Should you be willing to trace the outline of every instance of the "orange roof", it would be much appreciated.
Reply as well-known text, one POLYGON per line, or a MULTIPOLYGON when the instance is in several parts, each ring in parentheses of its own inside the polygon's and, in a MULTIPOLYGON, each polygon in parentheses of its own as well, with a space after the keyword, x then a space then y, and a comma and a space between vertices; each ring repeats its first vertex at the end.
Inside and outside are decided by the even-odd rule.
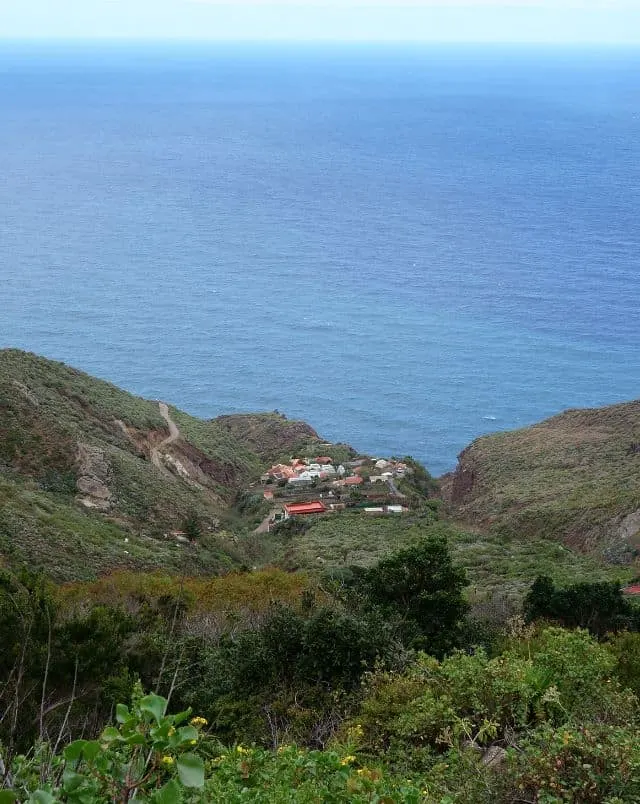
POLYGON ((283 477, 290 478, 296 476, 296 472, 289 466, 282 464, 278 464, 273 466, 268 470, 267 474, 272 475, 279 475, 283 477))
POLYGON ((264 499, 266 500, 270 500, 274 498, 274 496, 273 492, 269 491, 264 491, 263 496, 264 499))
POLYGON ((290 516, 295 515, 317 514, 326 512, 326 508, 322 502, 318 501, 312 501, 314 502, 300 503, 293 503, 284 505, 285 510, 290 516))
POLYGON ((344 485, 357 485, 363 483, 363 478, 358 475, 354 475, 356 476, 351 476, 344 479, 344 485))
POLYGON ((332 458, 330 457, 324 456, 322 457, 317 457, 315 460, 316 463, 321 464, 331 464, 332 462, 332 458))

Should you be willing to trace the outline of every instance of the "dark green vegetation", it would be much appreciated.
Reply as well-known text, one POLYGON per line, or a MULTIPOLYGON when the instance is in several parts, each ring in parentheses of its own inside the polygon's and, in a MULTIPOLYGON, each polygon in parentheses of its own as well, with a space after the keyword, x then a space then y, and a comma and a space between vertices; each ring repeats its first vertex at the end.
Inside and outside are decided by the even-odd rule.
POLYGON ((331 455, 337 464, 354 457, 349 447, 324 444, 308 426, 274 413, 203 421, 140 399, 60 364, 12 350, 0 353, 0 802, 274 802, 423 802, 427 804, 561 804, 631 804, 640 800, 639 704, 640 682, 640 607, 620 592, 620 582, 632 579, 637 532, 638 405, 564 415, 527 431, 482 439, 463 454, 457 476, 443 480, 447 506, 438 498, 438 485, 419 464, 404 458, 412 470, 393 487, 366 484, 331 497, 352 507, 326 516, 290 520, 269 533, 252 532, 271 509, 257 481, 267 464, 296 455, 331 455), (403 514, 373 516, 362 511, 369 496, 408 507, 403 514))
POLYGON ((560 622, 566 627, 575 628, 585 628, 602 638, 609 632, 627 630, 640 631, 640 606, 634 605, 630 599, 625 598, 618 584, 602 582, 598 583, 579 583, 566 588, 556 588, 550 578, 540 575, 533 584, 524 601, 524 611, 529 622, 544 618, 560 622))
POLYGON ((560 541, 571 548, 605 557, 610 562, 629 563, 638 557, 640 546, 640 421, 640 401, 592 410, 571 410, 534 426, 513 432, 501 433, 478 439, 460 455, 457 470, 442 485, 452 513, 459 520, 489 529, 501 535, 514 535, 526 538, 548 538, 560 541))
MULTIPOLYGON (((0 677, 0 756, 4 765, 2 801, 97 802, 249 800, 266 802, 365 801, 445 803, 635 802, 640 794, 640 754, 638 746, 640 666, 627 660, 640 652, 640 633, 630 630, 609 632, 600 643, 586 630, 571 630, 537 621, 527 627, 519 617, 491 630, 469 619, 464 597, 465 573, 454 564, 443 539, 427 538, 332 586, 307 577, 255 573, 184 583, 166 576, 136 581, 136 576, 113 577, 91 587, 57 590, 36 576, 0 577, 0 677), (166 716, 167 698, 180 716, 166 716), (143 695, 143 688, 166 696, 143 695), (107 724, 116 711, 117 727, 107 724)), ((559 599, 589 599, 595 632, 620 625, 619 608, 600 598, 598 584, 551 591, 559 599)), ((538 583, 527 600, 528 615, 539 596, 538 583)))

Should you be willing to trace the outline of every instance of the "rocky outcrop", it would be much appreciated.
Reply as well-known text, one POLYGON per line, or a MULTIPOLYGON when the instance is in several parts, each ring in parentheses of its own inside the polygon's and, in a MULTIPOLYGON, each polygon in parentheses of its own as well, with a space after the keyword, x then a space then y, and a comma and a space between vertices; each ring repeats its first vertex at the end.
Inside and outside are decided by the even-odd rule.
POLYGON ((79 493, 77 497, 78 501, 86 507, 106 511, 111 508, 112 494, 108 484, 110 479, 110 468, 103 449, 84 443, 78 443, 76 462, 78 476, 76 484, 79 493))
POLYGON ((225 428, 243 443, 247 445, 266 462, 273 460, 284 454, 289 454, 304 445, 315 442, 322 443, 316 431, 303 421, 290 421, 282 414, 274 412, 263 414, 244 414, 226 415, 217 417, 214 421, 225 428))
POLYGON ((464 504, 467 499, 471 497, 474 491, 476 482, 476 472, 474 466, 466 461, 466 455, 467 449, 458 457, 458 465, 455 471, 449 475, 448 481, 445 485, 448 495, 449 501, 454 505, 464 504))

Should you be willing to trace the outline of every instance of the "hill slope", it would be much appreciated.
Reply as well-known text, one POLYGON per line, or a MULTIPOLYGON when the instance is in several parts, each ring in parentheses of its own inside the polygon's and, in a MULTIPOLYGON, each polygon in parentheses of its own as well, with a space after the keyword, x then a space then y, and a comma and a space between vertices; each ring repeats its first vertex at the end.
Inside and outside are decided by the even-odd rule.
MULTIPOLYGON (((86 577, 116 566, 155 567, 209 571, 239 563, 237 552, 217 534, 219 517, 244 484, 260 475, 264 459, 229 428, 216 421, 204 421, 135 396, 63 364, 15 350, 0 350, 0 550, 6 563, 43 566, 57 578, 86 577), (187 517, 196 517, 205 534, 196 557, 187 555, 191 547, 158 541, 168 531, 179 529, 187 517)), ((287 425, 278 439, 283 448, 300 438, 300 428, 287 425)))
POLYGON ((599 409, 571 410, 528 428, 482 437, 474 442, 460 454, 456 471, 442 479, 443 493, 453 516, 466 523, 506 535, 526 538, 536 536, 560 540, 573 549, 600 554, 612 563, 630 563, 640 554, 640 400, 599 409))

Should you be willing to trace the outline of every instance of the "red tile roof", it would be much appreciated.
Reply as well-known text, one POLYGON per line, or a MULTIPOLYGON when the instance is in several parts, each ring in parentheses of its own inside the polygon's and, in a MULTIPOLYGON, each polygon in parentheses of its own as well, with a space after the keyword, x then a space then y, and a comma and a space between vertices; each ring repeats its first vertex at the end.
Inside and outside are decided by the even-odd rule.
POLYGON ((314 502, 300 503, 293 503, 284 505, 285 510, 290 516, 297 515, 303 515, 324 513, 327 509, 323 503, 319 501, 312 501, 314 502))
POLYGON ((288 478, 295 477, 296 473, 292 467, 282 464, 278 464, 271 467, 267 472, 268 475, 272 476, 288 478))
POLYGON ((635 584, 626 587, 622 589, 623 594, 636 595, 640 595, 640 584, 635 584))
POLYGON ((332 458, 330 457, 324 456, 322 457, 317 457, 315 460, 316 463, 321 464, 331 464, 332 462, 332 458))
POLYGON ((357 485, 363 483, 363 478, 358 475, 354 475, 356 476, 351 476, 344 479, 344 485, 357 485))

